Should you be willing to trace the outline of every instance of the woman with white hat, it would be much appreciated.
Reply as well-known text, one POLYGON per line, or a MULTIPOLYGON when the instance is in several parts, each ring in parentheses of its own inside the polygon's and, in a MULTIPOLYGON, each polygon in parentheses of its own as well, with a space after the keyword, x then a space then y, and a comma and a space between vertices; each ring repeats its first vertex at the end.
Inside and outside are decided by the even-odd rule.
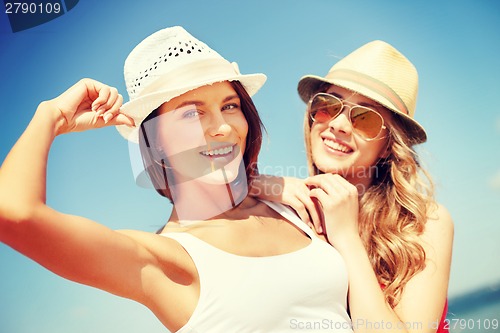
POLYGON ((419 161, 413 146, 426 141, 426 133, 421 125, 414 120, 418 83, 417 71, 410 61, 391 45, 381 41, 373 41, 361 47, 336 63, 325 77, 308 75, 301 78, 298 85, 299 96, 308 104, 304 122, 306 148, 310 177, 304 180, 262 176, 253 189, 262 197, 286 203, 293 207, 299 215, 327 239, 342 255, 347 262, 349 281, 349 309, 355 331, 377 331, 445 332, 446 301, 451 259, 453 235, 453 223, 446 209, 434 201, 431 181, 419 161), (266 196, 274 193, 265 189, 276 184, 286 185, 279 196, 266 196))
POLYGON ((180 332, 285 332, 298 329, 326 332, 352 332, 346 308, 347 296, 347 274, 345 264, 338 251, 322 240, 286 206, 257 200, 246 195, 248 182, 256 173, 256 162, 261 140, 261 122, 250 97, 263 85, 265 78, 263 74, 241 75, 237 67, 179 27, 172 27, 155 33, 144 40, 132 51, 125 63, 125 76, 130 102, 122 106, 122 98, 115 89, 90 79, 83 79, 56 98, 40 104, 32 120, 5 160, 0 170, 0 241, 62 277, 140 302, 149 308, 169 330, 180 332), (168 223, 159 234, 139 231, 115 231, 88 219, 59 212, 46 206, 46 173, 48 154, 54 138, 65 133, 88 130, 116 124, 120 133, 131 142, 139 142, 145 169, 158 192, 173 201, 174 208, 168 223))

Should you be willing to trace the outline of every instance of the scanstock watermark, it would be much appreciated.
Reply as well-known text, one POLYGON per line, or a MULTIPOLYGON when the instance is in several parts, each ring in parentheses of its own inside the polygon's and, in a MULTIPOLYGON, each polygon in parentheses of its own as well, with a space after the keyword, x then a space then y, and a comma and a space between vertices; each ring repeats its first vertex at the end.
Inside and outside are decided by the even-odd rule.
POLYGON ((15 1, 3 0, 4 6, 4 12, 7 16, 13 33, 18 32, 38 26, 57 18, 65 14, 75 7, 78 4, 79 0, 53 0, 47 1, 37 0, 15 1))
POLYGON ((426 324, 417 321, 413 322, 403 322, 377 321, 361 319, 357 319, 351 322, 345 321, 336 321, 328 319, 312 320, 305 320, 291 319, 289 323, 292 330, 303 331, 329 331, 333 330, 338 331, 345 331, 370 330, 383 332, 391 330, 399 330, 403 331, 408 330, 422 331, 430 329, 436 329, 440 326, 438 321, 430 322, 426 324))

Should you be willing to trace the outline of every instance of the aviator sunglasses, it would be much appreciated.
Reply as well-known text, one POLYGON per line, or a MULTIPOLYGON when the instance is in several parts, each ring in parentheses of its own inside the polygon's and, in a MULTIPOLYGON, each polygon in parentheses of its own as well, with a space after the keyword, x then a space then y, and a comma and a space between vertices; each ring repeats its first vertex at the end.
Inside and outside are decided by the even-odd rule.
POLYGON ((386 128, 383 117, 376 111, 370 108, 358 105, 347 105, 340 99, 333 95, 325 93, 319 93, 314 95, 309 102, 308 109, 309 117, 313 122, 324 123, 328 123, 339 115, 342 111, 344 107, 348 107, 349 111, 348 118, 353 128, 354 132, 366 141, 375 140, 382 130, 386 128))

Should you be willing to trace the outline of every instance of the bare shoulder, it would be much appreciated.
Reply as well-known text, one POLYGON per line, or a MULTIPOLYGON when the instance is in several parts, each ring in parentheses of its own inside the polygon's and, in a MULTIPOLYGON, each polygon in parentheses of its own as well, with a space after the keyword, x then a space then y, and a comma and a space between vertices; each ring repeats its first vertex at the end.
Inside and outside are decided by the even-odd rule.
POLYGON ((428 260, 431 261, 441 262, 445 267, 449 266, 449 262, 451 261, 454 233, 454 224, 451 216, 447 209, 443 205, 436 203, 428 211, 428 217, 423 234, 420 236, 421 244, 424 248, 428 260))
POLYGON ((169 271, 174 267, 186 272, 193 273, 197 272, 190 257, 182 246, 176 241, 174 239, 157 234, 149 232, 133 230, 119 230, 118 232, 131 238, 147 250, 151 255, 155 257, 159 265, 165 270, 169 271))
POLYGON ((141 286, 145 296, 139 301, 152 310, 155 314, 169 329, 182 326, 193 313, 199 298, 199 279, 195 264, 184 248, 175 240, 169 237, 149 232, 130 230, 120 230, 119 232, 131 238, 141 247, 145 248, 155 259, 153 264, 141 269, 141 286))
POLYGON ((425 229, 424 233, 433 238, 436 237, 443 238, 441 237, 449 238, 449 237, 453 238, 454 228, 454 224, 451 215, 445 206, 437 202, 428 209, 428 218, 425 229))

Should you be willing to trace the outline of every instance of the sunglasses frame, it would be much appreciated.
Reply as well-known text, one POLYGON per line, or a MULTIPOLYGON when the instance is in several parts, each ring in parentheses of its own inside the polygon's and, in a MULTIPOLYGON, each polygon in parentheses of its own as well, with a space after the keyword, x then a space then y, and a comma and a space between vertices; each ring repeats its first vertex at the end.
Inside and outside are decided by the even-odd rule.
POLYGON ((352 128, 354 133, 358 135, 361 138, 366 141, 371 141, 378 140, 386 138, 386 136, 379 138, 377 138, 384 129, 388 129, 385 125, 385 121, 381 114, 377 111, 371 108, 355 104, 347 105, 345 101, 334 95, 326 93, 320 92, 312 96, 309 101, 307 106, 307 110, 309 119, 312 123, 316 122, 326 124, 330 122, 341 114, 346 107, 349 108, 348 115, 348 120, 352 128), (372 138, 367 138, 360 133, 358 129, 355 128, 352 122, 351 118, 352 108, 359 108, 367 110, 375 113, 381 120, 381 126, 379 130, 376 135, 372 138), (341 107, 336 115, 332 116, 327 122, 319 122, 316 120, 314 118, 311 111, 312 101, 319 96, 324 96, 335 99, 340 103, 341 107))

